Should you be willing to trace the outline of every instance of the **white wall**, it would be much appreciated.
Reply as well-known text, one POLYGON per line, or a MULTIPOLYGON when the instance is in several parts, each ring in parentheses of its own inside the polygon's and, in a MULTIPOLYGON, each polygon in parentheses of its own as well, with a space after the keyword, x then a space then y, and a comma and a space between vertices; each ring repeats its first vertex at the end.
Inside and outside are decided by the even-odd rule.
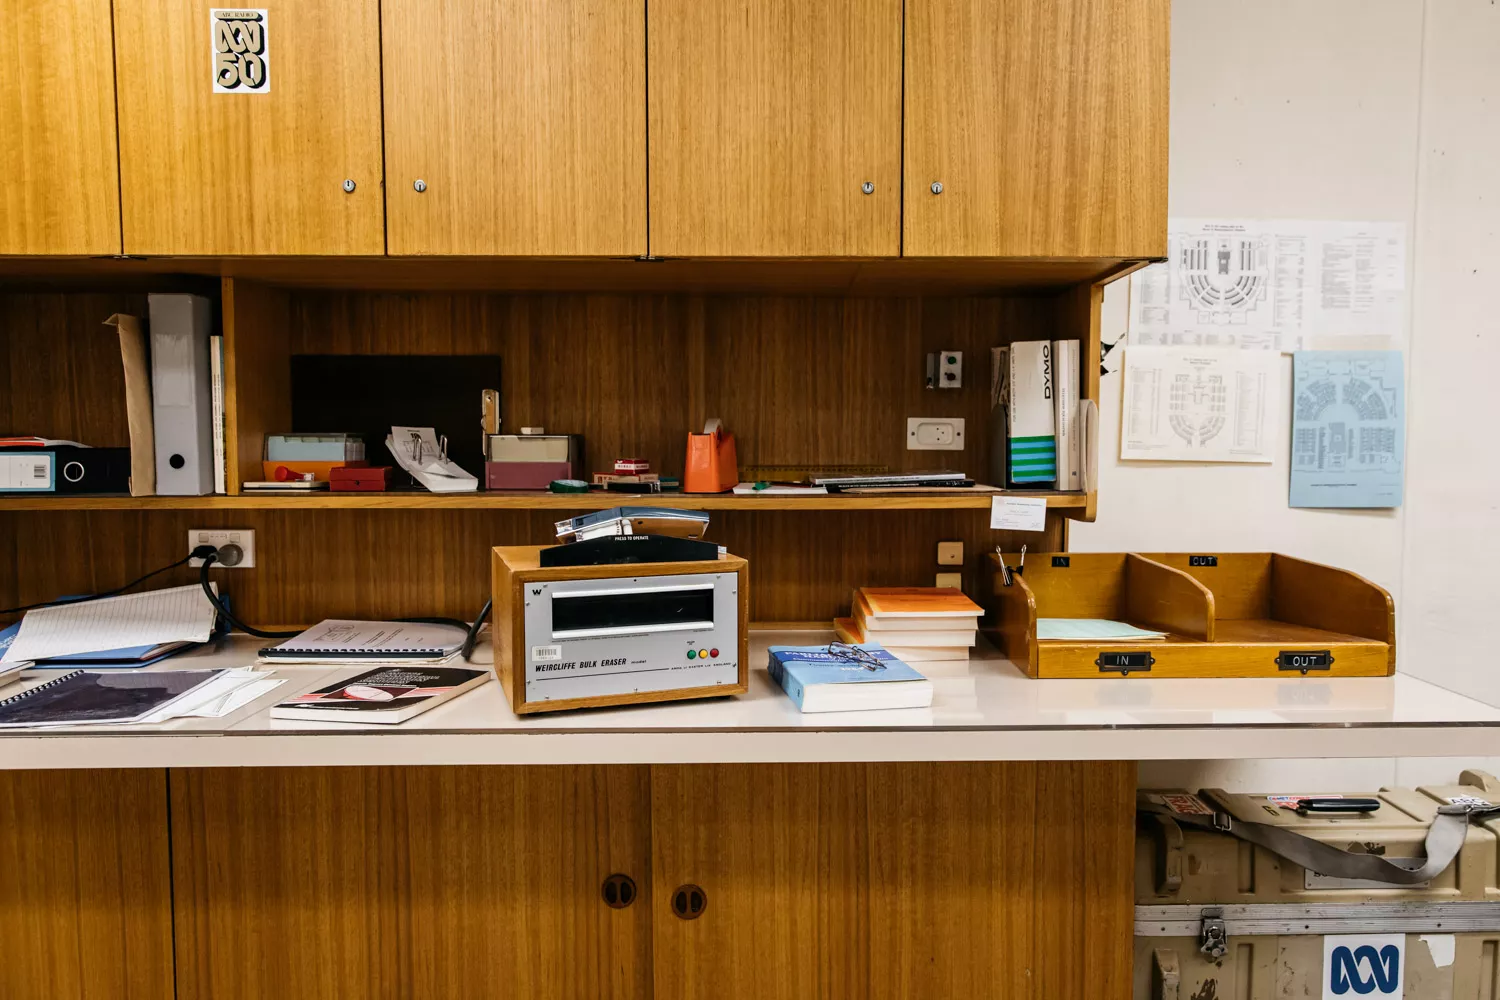
MULTIPOLYGON (((1400 668, 1449 687, 1500 700, 1500 669, 1481 655, 1500 589, 1500 434, 1488 428, 1491 399, 1500 398, 1500 336, 1494 303, 1500 287, 1500 7, 1490 0, 1239 0, 1176 0, 1173 13, 1170 208, 1171 215, 1405 221, 1409 226, 1411 321, 1406 344, 1408 425, 1406 502, 1397 512, 1298 511, 1287 507, 1289 418, 1282 422, 1277 462, 1267 467, 1119 462, 1120 375, 1103 379, 1099 518, 1070 529, 1070 547, 1092 551, 1169 549, 1274 550, 1350 568, 1389 588, 1397 600, 1400 668)), ((1142 782, 1305 791, 1434 780, 1466 762, 1385 760, 1142 765, 1142 782)), ((1126 327, 1128 287, 1120 281, 1107 290, 1105 342, 1126 327)), ((1283 358, 1283 400, 1290 389, 1290 358, 1283 358)))
POLYGON ((1433 682, 1500 703, 1500 656, 1495 655, 1495 626, 1500 624, 1500 356, 1500 72, 1500 6, 1492 0, 1428 0, 1426 19, 1416 236, 1417 262, 1410 373, 1413 390, 1407 456, 1407 503, 1400 620, 1403 668, 1433 682))

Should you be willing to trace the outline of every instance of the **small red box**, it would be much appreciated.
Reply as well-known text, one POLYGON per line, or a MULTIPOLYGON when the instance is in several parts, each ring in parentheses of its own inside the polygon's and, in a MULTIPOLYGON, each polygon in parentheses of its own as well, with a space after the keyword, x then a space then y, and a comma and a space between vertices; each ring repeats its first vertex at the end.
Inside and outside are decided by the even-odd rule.
POLYGON ((381 492, 388 491, 393 471, 392 467, 336 466, 329 471, 330 491, 364 491, 381 492))
POLYGON ((613 472, 618 475, 638 475, 650 472, 650 464, 648 460, 640 458, 621 458, 614 461, 613 472))
POLYGON ((549 462, 545 461, 525 462, 486 462, 486 490, 546 490, 554 480, 574 478, 572 462, 549 462))

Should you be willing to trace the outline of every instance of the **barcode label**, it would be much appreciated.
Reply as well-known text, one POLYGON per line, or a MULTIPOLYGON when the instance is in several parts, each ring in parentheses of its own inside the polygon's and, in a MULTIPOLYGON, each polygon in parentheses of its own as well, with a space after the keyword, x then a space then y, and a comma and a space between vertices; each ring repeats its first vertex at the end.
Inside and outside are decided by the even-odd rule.
POLYGON ((532 659, 534 662, 543 661, 553 661, 560 660, 562 655, 561 645, 538 645, 532 647, 532 659))
POLYGON ((42 452, 16 453, 0 453, 0 491, 52 491, 54 482, 54 456, 52 452, 42 452))

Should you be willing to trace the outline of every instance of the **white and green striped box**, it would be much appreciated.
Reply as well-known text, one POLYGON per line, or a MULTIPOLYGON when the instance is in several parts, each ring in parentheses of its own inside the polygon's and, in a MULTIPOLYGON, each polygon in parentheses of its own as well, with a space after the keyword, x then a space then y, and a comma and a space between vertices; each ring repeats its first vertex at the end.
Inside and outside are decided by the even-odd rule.
POLYGON ((1012 483, 1040 488, 1057 480, 1054 396, 1054 361, 1050 341, 1021 341, 1011 344, 1009 382, 1009 478, 1012 483))

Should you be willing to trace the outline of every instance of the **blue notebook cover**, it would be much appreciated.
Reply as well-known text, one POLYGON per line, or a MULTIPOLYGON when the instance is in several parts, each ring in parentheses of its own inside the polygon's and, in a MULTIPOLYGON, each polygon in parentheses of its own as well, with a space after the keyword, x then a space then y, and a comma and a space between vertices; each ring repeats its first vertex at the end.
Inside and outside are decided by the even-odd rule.
POLYGON ((864 684, 927 680, 924 676, 880 647, 867 644, 858 647, 881 661, 884 669, 872 670, 862 664, 830 654, 825 646, 770 646, 768 669, 772 677, 798 706, 803 710, 805 690, 810 685, 833 684, 864 684))

